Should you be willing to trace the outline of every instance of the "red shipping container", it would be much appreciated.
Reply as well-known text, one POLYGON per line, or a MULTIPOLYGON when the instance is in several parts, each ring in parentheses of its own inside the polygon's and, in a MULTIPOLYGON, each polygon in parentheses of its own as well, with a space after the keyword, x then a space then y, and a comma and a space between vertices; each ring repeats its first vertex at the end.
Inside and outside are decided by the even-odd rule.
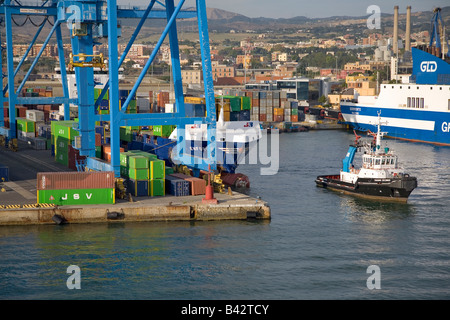
POLYGON ((9 108, 4 108, 3 115, 4 113, 4 117, 9 117, 9 108))
POLYGON ((101 146, 101 135, 100 133, 96 133, 95 136, 95 146, 101 146))
POLYGON ((79 150, 72 147, 72 145, 69 145, 68 148, 68 167, 74 170, 77 170, 76 163, 81 160, 85 160, 87 158, 84 156, 80 156, 79 152, 80 152, 79 150))
POLYGON ((27 108, 22 106, 16 106, 17 113, 16 111, 16 113, 17 117, 24 118, 26 118, 26 112, 27 108))
POLYGON ((259 121, 265 122, 266 120, 267 122, 266 118, 267 120, 266 114, 260 114, 259 117, 259 121))
POLYGON ((291 115, 291 122, 298 122, 298 115, 291 115))
POLYGON ((277 122, 283 122, 284 120, 284 116, 282 115, 275 115, 274 117, 274 121, 277 122))
POLYGON ((4 120, 4 127, 9 128, 10 128, 10 126, 9 117, 5 117, 4 120))
POLYGON ((41 172, 37 174, 37 190, 53 190, 76 189, 90 189, 111 188, 115 188, 115 177, 114 172, 106 171, 93 171, 89 172, 41 172))

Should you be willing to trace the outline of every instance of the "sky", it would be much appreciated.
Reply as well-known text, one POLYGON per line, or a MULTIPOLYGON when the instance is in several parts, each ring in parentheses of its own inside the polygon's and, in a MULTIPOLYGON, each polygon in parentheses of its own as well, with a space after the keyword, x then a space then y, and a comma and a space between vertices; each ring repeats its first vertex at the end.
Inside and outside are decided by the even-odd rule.
MULTIPOLYGON (((206 0, 206 6, 209 8, 215 8, 241 14, 252 18, 256 17, 279 18, 291 18, 297 16, 305 16, 309 18, 317 18, 335 16, 366 16, 372 13, 367 13, 367 8, 372 5, 376 5, 380 7, 382 13, 393 13, 395 4, 399 6, 399 14, 406 13, 406 7, 411 4, 412 12, 421 11, 430 11, 436 7, 450 6, 450 0, 398 0, 396 1, 388 0, 292 0, 206 0)), ((150 0, 117 0, 118 4, 146 6, 150 0)), ((195 6, 195 0, 186 0, 184 7, 195 6)), ((179 0, 175 0, 176 5, 179 0)))

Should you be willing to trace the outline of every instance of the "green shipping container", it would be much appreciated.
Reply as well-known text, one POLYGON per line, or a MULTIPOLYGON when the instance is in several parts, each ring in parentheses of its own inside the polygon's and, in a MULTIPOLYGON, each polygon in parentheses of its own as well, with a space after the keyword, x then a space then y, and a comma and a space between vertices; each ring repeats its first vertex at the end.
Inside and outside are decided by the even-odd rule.
POLYGON ((32 121, 27 119, 21 118, 17 118, 16 120, 17 126, 17 130, 30 133, 28 132, 35 132, 35 122, 32 121))
POLYGON ((292 110, 291 108, 291 115, 298 115, 298 109, 297 108, 293 108, 292 110))
POLYGON ((251 99, 250 97, 242 96, 241 99, 241 106, 242 110, 251 110, 251 99))
POLYGON ((120 155, 120 165, 123 166, 128 167, 128 157, 133 154, 132 153, 126 152, 121 152, 120 155))
POLYGON ((55 149, 55 154, 59 153, 57 152, 59 151, 63 152, 68 153, 68 147, 71 143, 69 140, 63 137, 56 136, 54 141, 55 149))
POLYGON ((230 110, 233 111, 240 111, 241 109, 241 97, 235 96, 223 96, 224 98, 224 102, 227 102, 227 100, 230 104, 230 110))
POLYGON ((165 174, 166 176, 174 173, 174 169, 171 167, 165 167, 165 174))
POLYGON ((149 170, 144 168, 144 169, 129 168, 129 172, 128 174, 130 179, 139 180, 149 180, 149 170))
MULTIPOLYGON (((128 165, 130 168, 137 169, 148 169, 149 167, 149 163, 148 158, 140 155, 132 155, 128 157, 128 165)), ((143 179, 138 179, 141 180, 143 179)))
POLYGON ((79 132, 72 127, 77 123, 74 121, 52 121, 51 124, 51 130, 52 134, 56 137, 57 136, 72 140, 74 139, 74 137, 79 135, 79 132))
POLYGON ((120 140, 127 141, 127 142, 131 142, 133 137, 131 128, 129 127, 120 127, 120 140))
POLYGON ((60 151, 59 152, 55 152, 55 161, 66 166, 68 166, 69 161, 68 160, 68 152, 60 151))
POLYGON ((95 157, 98 158, 102 158, 102 146, 95 146, 95 157))
POLYGON ((149 181, 149 196, 164 196, 165 194, 165 179, 155 179, 149 181))
POLYGON ((169 125, 156 125, 158 126, 153 126, 153 135, 158 136, 165 137, 169 137, 172 132, 174 128, 173 126, 169 125))
POLYGON ((38 190, 37 197, 38 203, 42 203, 59 205, 100 204, 115 204, 115 192, 114 188, 107 188, 105 189, 75 189, 53 190, 38 190))
POLYGON ((164 179, 165 177, 165 161, 161 160, 152 160, 154 161, 150 161, 149 166, 150 166, 149 170, 150 174, 149 173, 149 178, 153 180, 156 179, 164 179))
POLYGON ((120 169, 120 176, 124 178, 129 178, 129 168, 125 166, 122 166, 121 164, 120 169))

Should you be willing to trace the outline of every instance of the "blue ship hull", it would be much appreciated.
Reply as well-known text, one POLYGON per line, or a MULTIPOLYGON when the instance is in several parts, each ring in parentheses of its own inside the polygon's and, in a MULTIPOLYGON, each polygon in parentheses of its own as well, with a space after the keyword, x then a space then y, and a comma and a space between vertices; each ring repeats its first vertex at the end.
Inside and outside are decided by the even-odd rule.
MULTIPOLYGON (((400 122, 405 121, 405 126, 400 127, 396 126, 389 126, 389 122, 383 126, 383 131, 387 132, 386 136, 393 138, 411 141, 429 143, 450 146, 450 118, 448 112, 438 112, 417 110, 373 107, 367 107, 359 105, 351 105, 341 104, 341 112, 346 120, 351 116, 369 116, 376 120, 379 111, 383 118, 395 119, 400 122), (417 120, 424 123, 428 123, 435 129, 429 130, 408 127, 407 120, 417 120)), ((350 126, 359 131, 376 131, 376 127, 375 122, 371 124, 354 121, 344 121, 350 126)))

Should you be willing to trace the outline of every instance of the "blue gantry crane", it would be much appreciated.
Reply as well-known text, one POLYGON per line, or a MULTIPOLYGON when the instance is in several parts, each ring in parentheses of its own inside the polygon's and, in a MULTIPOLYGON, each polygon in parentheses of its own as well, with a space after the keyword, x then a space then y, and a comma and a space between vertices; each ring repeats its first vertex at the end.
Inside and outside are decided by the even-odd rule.
MULTIPOLYGON (((4 128, 3 113, 0 113, 0 126, 9 138, 17 138, 15 112, 15 105, 40 104, 64 104, 64 120, 70 120, 69 104, 77 105, 78 109, 80 143, 78 147, 82 156, 87 156, 87 166, 92 169, 114 171, 116 176, 120 177, 120 126, 177 125, 177 160, 183 163, 190 162, 190 166, 198 170, 216 169, 216 146, 215 141, 216 115, 209 40, 205 0, 196 0, 195 9, 183 10, 186 0, 167 0, 163 1, 151 0, 146 8, 120 8, 117 4, 117 0, 78 0, 74 1, 54 0, 43 0, 41 5, 27 5, 18 0, 2 0, 0 4, 0 14, 3 21, 7 44, 1 48, 6 51, 6 73, 7 83, 3 88, 0 103, 8 102, 10 118, 10 130, 4 128), (203 71, 204 87, 207 113, 205 117, 194 118, 186 117, 185 113, 176 20, 184 18, 197 18, 203 71), (162 44, 168 35, 169 39, 175 98, 175 113, 155 113, 135 114, 125 113, 155 58, 162 44), (166 23, 157 43, 124 103, 120 106, 119 87, 119 69, 147 19, 163 19, 166 23), (53 35, 56 39, 63 92, 63 97, 22 97, 21 92, 53 35), (31 19, 37 16, 44 17, 26 51, 15 68, 13 62, 13 32, 14 16, 24 16, 31 19), (198 159, 192 164, 192 158, 184 154, 184 128, 186 124, 207 123, 207 158, 198 159), (108 165, 95 157, 95 121, 109 121, 111 152, 111 161, 108 165), (46 24, 52 25, 50 31, 22 81, 16 89, 15 77, 46 24), (120 58, 118 54, 118 37, 121 33, 118 19, 132 19, 139 21, 120 58), (108 68, 109 80, 104 86, 98 99, 94 101, 94 67, 108 68), (101 37, 106 37, 108 45, 108 65, 104 64, 103 57, 94 54, 93 48, 101 37), (77 99, 69 97, 66 67, 74 68, 78 95, 77 99), (71 48, 69 67, 65 63, 62 32, 61 27, 66 27, 70 30, 71 48), (110 114, 96 114, 95 110, 109 88, 110 114), (156 2, 164 9, 154 9, 156 2)), ((0 55, 0 70, 3 70, 2 60, 0 55)))
POLYGON ((431 20, 431 27, 430 40, 429 47, 431 48, 435 42, 435 49, 439 51, 437 53, 440 57, 440 55, 443 51, 442 52, 443 49, 441 43, 441 29, 443 33, 443 41, 445 41, 447 46, 447 51, 445 55, 450 58, 450 54, 448 51, 448 41, 445 35, 445 26, 442 17, 441 12, 441 8, 435 8, 433 11, 433 16, 431 20))

